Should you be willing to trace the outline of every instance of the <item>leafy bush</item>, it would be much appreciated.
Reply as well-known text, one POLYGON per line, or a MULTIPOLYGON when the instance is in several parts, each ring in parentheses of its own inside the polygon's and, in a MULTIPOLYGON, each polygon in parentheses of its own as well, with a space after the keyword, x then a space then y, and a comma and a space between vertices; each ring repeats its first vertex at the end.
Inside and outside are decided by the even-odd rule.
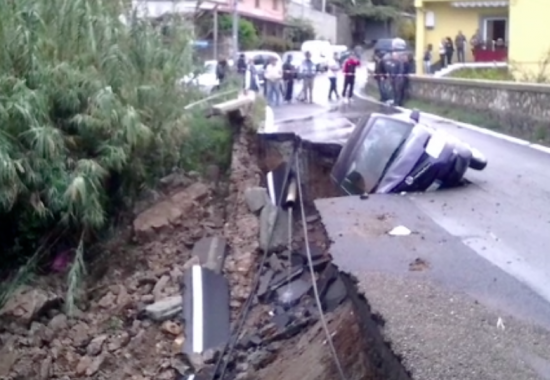
POLYGON ((281 53, 290 50, 292 50, 294 46, 291 42, 286 40, 282 38, 271 36, 265 36, 262 40, 260 47, 263 49, 281 53))
POLYGON ((308 20, 297 18, 291 18, 288 23, 288 25, 285 29, 285 40, 288 41, 289 49, 295 49, 300 50, 302 42, 309 40, 313 40, 316 38, 315 31, 312 25, 308 20))
MULTIPOLYGON (((141 189, 179 164, 190 166, 199 164, 201 155, 208 151, 212 156, 227 150, 227 134, 217 125, 210 130, 205 120, 183 113, 183 106, 198 98, 198 94, 190 89, 183 90, 174 83, 192 69, 190 35, 183 21, 171 18, 168 33, 159 33, 159 28, 135 18, 126 26, 119 19, 121 11, 117 2, 94 0, 44 0, 0 1, 0 126, 0 210, 2 262, 4 266, 60 239, 72 247, 78 247, 75 263, 81 263, 84 244, 92 242, 97 232, 107 227, 120 206, 131 204, 141 189)), ((72 285, 82 266, 73 265, 69 275, 72 285)))
POLYGON ((410 42, 414 42, 416 38, 416 26, 414 20, 404 17, 402 17, 395 20, 397 28, 397 35, 401 38, 405 40, 410 42))
MULTIPOLYGON (((258 47, 260 40, 258 33, 254 25, 251 21, 244 19, 240 18, 238 28, 239 32, 239 43, 240 49, 245 50, 249 50, 258 47)), ((223 35, 230 36, 232 33, 232 24, 233 26, 232 16, 228 15, 223 15, 219 17, 219 30, 223 35)))

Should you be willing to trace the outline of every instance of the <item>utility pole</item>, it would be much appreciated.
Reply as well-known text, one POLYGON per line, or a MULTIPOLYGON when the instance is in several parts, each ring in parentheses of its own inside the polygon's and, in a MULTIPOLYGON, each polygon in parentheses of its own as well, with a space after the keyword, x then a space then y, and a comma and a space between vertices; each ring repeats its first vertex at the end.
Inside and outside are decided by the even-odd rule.
POLYGON ((214 59, 218 61, 218 49, 219 39, 218 37, 219 33, 218 28, 219 30, 218 23, 218 7, 217 3, 214 7, 213 12, 213 20, 214 24, 213 37, 213 42, 214 46, 213 47, 213 51, 214 59))
POLYGON ((238 57, 239 45, 238 37, 239 25, 238 3, 238 1, 240 0, 233 0, 233 17, 232 21, 233 21, 232 27, 233 37, 233 49, 234 49, 233 53, 235 61, 236 61, 238 57))

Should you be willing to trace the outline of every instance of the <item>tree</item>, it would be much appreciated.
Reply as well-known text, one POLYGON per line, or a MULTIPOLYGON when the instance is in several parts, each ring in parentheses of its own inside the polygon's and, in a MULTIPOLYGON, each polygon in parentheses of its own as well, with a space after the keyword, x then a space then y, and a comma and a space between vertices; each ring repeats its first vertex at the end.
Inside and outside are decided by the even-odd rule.
POLYGON ((414 0, 328 0, 333 4, 343 10, 352 20, 357 34, 362 35, 362 31, 366 20, 390 21, 399 20, 402 16, 402 12, 414 12, 414 0))
MULTIPOLYGON (((251 21, 241 18, 239 18, 238 30, 239 38, 239 45, 241 49, 246 50, 256 48, 259 44, 260 40, 256 29, 254 25, 251 21)), ((231 36, 232 32, 233 22, 231 15, 223 15, 219 17, 219 29, 220 33, 226 36, 231 36)))
POLYGON ((291 18, 288 20, 288 24, 285 30, 285 39, 292 44, 294 48, 299 49, 301 45, 304 41, 310 40, 314 40, 316 36, 315 31, 311 23, 307 20, 299 18, 291 18))

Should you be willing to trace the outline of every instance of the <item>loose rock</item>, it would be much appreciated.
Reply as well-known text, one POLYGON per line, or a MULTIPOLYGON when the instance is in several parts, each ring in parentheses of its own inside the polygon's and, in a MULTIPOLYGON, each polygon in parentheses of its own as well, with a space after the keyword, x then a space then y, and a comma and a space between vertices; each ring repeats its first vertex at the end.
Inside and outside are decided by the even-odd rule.
POLYGON ((103 334, 93 339, 92 340, 87 347, 86 351, 89 356, 95 356, 99 354, 102 350, 103 345, 106 340, 109 336, 107 334, 103 334))
POLYGON ((172 321, 166 321, 162 324, 161 329, 162 331, 171 335, 178 336, 182 331, 182 327, 178 324, 172 321))
POLYGON ((173 296, 161 300, 149 305, 145 309, 145 314, 151 319, 160 322, 170 319, 175 316, 182 311, 182 296, 173 296))
POLYGON ((244 194, 247 205, 251 212, 255 213, 260 211, 269 201, 269 196, 266 189, 262 187, 252 187, 247 189, 246 189, 244 194))
POLYGON ((289 237, 288 212, 279 208, 271 203, 267 203, 262 209, 260 216, 260 247, 265 251, 270 252, 279 247, 284 247, 288 245, 289 237))
POLYGON ((39 314, 43 312, 48 308, 59 302, 60 298, 55 294, 38 288, 21 287, 6 303, 0 310, 0 317, 13 320, 19 323, 26 325, 30 324, 35 318, 39 314))

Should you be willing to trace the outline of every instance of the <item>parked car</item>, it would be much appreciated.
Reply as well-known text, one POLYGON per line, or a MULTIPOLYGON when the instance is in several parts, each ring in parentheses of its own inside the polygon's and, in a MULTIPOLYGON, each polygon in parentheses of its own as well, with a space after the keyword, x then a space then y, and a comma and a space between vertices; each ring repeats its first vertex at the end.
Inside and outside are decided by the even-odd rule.
MULTIPOLYGON (((183 77, 180 81, 181 84, 192 85, 199 87, 204 93, 209 94, 218 89, 220 84, 216 74, 217 62, 216 60, 209 60, 204 62, 204 65, 201 71, 193 74, 189 74, 183 77)), ((233 61, 228 59, 228 66, 231 68, 233 65, 233 61)))
POLYGON ((313 63, 317 66, 317 70, 322 72, 328 70, 328 62, 332 55, 332 46, 329 41, 323 40, 309 40, 302 43, 301 50, 303 53, 309 52, 311 55, 311 59, 313 63))
POLYGON ((282 56, 282 61, 284 64, 287 60, 288 56, 292 56, 292 64, 297 68, 299 68, 304 60, 305 60, 305 53, 301 51, 286 51, 282 56))
POLYGON ((460 184, 467 169, 483 170, 488 162, 481 152, 462 141, 439 130, 434 129, 419 122, 419 114, 416 110, 410 115, 403 114, 387 115, 375 113, 360 120, 344 146, 331 173, 331 178, 344 193, 351 195, 359 195, 365 193, 395 193, 434 190, 441 187, 452 187, 460 184))
POLYGON ((264 79, 263 75, 264 69, 268 62, 273 58, 277 60, 278 64, 283 64, 280 55, 275 52, 271 51, 263 51, 259 50, 257 51, 246 51, 241 53, 245 55, 247 62, 251 59, 253 60, 259 79, 261 86, 263 83, 264 79))
POLYGON ((389 53, 398 52, 411 52, 409 47, 406 41, 400 38, 386 38, 377 40, 374 46, 374 50, 373 61, 375 57, 382 58, 385 54, 389 53))

